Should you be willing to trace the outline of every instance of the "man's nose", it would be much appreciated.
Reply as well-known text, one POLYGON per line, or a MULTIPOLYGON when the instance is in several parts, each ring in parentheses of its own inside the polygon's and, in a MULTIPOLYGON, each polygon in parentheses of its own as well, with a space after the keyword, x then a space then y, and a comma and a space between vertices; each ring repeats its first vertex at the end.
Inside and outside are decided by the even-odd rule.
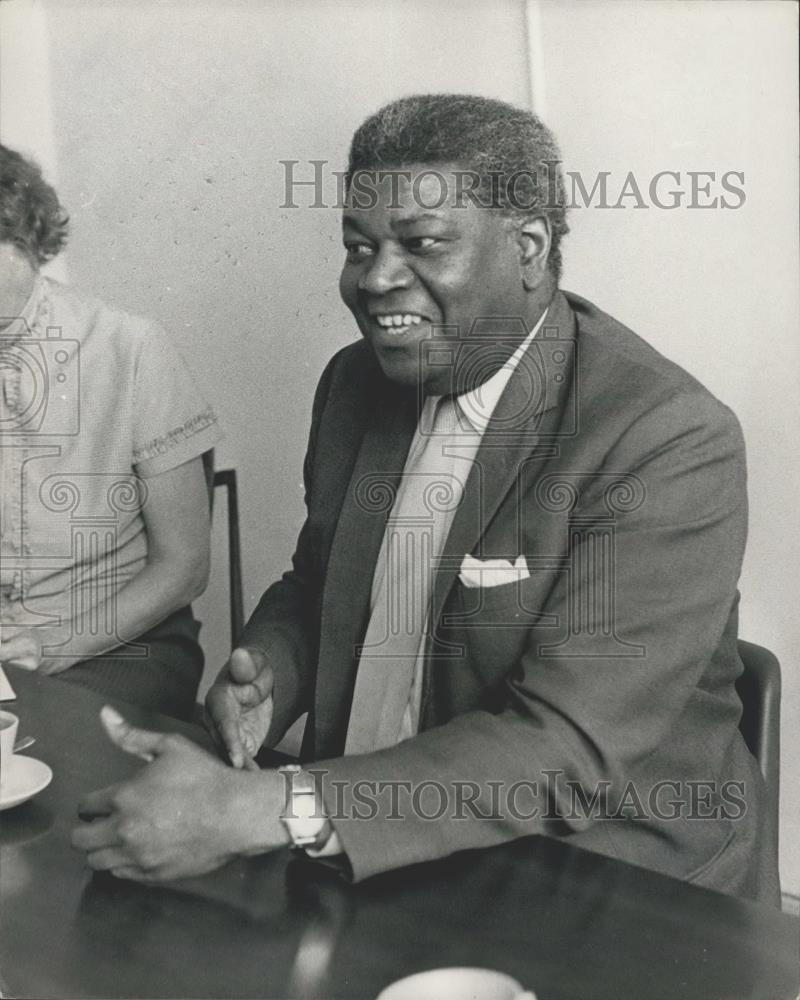
POLYGON ((413 280, 413 274, 399 255, 390 248, 381 248, 377 254, 368 261, 361 274, 358 284, 359 289, 369 294, 376 295, 382 295, 394 289, 408 287, 413 280))

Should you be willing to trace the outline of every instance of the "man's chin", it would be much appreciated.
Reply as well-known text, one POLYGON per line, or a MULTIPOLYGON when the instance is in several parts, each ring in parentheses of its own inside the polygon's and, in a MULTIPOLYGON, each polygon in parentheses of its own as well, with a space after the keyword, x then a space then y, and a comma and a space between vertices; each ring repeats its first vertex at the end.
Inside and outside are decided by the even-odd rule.
POLYGON ((417 344, 417 350, 387 349, 369 341, 385 377, 393 383, 411 389, 420 387, 423 395, 444 395, 452 392, 453 376, 449 368, 432 368, 424 364, 420 356, 421 348, 417 344))
POLYGON ((387 352, 377 349, 372 345, 383 373, 392 383, 407 387, 413 387, 418 385, 420 381, 420 373, 419 366, 416 360, 401 356, 399 352, 387 352))

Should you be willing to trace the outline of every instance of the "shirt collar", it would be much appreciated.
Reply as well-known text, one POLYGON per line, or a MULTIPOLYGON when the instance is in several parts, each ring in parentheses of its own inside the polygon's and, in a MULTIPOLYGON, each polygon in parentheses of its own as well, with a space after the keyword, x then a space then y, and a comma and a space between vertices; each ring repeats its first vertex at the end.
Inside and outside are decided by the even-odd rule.
POLYGON ((478 433, 484 434, 502 394, 513 372, 517 367, 546 318, 546 309, 526 338, 498 371, 487 380, 471 390, 456 397, 460 411, 478 433))
POLYGON ((44 280, 41 274, 37 272, 35 276, 31 292, 18 317, 13 320, 8 326, 0 329, 0 336, 4 345, 12 344, 23 338, 32 335, 43 299, 44 287, 44 280))

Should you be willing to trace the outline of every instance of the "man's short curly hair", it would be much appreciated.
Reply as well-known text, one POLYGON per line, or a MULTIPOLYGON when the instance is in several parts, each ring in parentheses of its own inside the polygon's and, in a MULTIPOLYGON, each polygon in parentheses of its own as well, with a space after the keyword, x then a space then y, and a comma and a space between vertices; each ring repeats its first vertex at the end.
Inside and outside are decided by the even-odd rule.
POLYGON ((44 179, 38 165, 0 143, 0 241, 13 244, 38 266, 54 258, 63 248, 67 242, 68 217, 61 205, 55 191, 44 179))
POLYGON ((531 113, 501 101, 472 95, 444 94, 424 94, 406 97, 388 104, 369 117, 355 132, 350 148, 347 181, 358 171, 386 170, 419 164, 430 165, 454 164, 477 175, 480 181, 476 188, 481 203, 497 207, 518 219, 542 214, 550 221, 551 245, 548 267, 558 281, 562 264, 560 242, 569 229, 566 219, 566 196, 559 148, 553 135, 540 119, 531 113))

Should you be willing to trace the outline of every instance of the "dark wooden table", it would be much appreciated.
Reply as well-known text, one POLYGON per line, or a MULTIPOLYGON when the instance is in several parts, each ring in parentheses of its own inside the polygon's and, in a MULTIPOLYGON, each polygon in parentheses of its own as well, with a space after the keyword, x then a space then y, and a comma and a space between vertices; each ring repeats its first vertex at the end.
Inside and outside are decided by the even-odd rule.
MULTIPOLYGON (((793 998, 797 995, 799 920, 536 836, 491 851, 465 852, 444 861, 395 872, 353 887, 318 865, 291 857, 288 851, 237 862, 207 877, 160 887, 147 887, 91 873, 68 842, 78 800, 84 792, 117 781, 142 765, 113 748, 104 737, 97 716, 101 700, 71 684, 9 670, 18 700, 7 705, 21 717, 20 732, 38 738, 29 753, 47 762, 55 772, 52 784, 34 800, 0 815, 0 988, 11 997, 324 997, 373 998, 389 982, 416 971, 448 965, 484 966, 508 972, 544 1000, 716 1000, 793 998)), ((129 717, 157 728, 176 728, 166 720, 146 719, 131 710, 129 717)))

